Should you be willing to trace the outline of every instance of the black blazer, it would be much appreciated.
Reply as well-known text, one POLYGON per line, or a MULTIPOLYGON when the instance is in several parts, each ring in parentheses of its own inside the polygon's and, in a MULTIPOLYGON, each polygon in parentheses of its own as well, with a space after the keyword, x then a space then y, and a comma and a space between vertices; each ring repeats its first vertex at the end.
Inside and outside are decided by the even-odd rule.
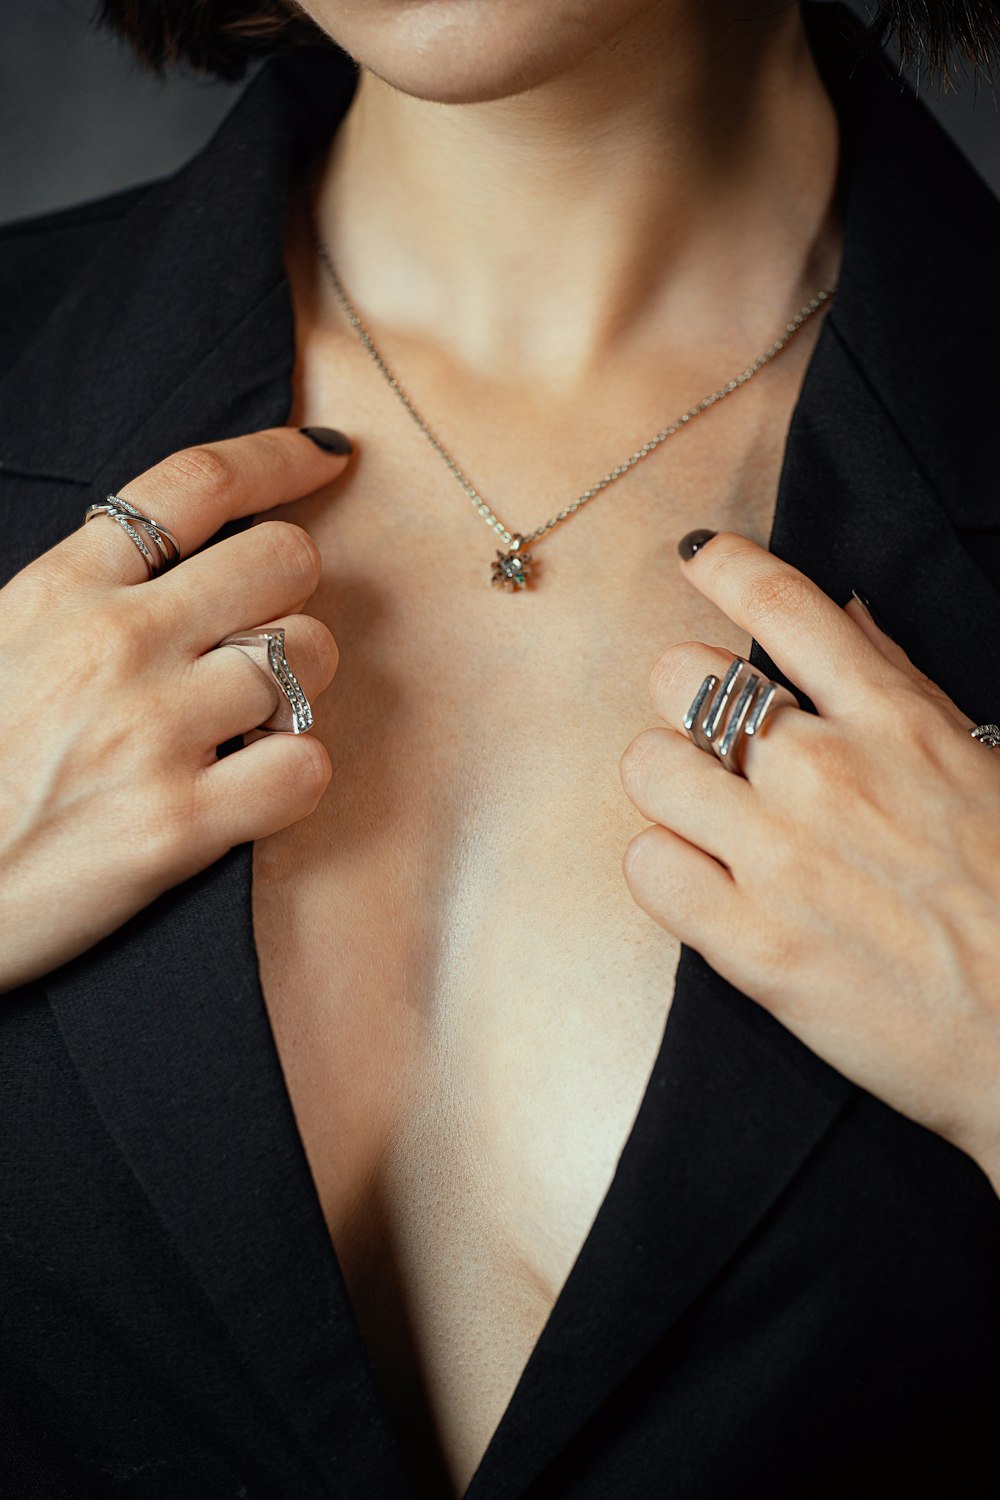
MULTIPOLYGON (((750 1500, 754 1497, 995 1496, 1000 1492, 1000 1202, 972 1160, 843 1079, 686 948, 659 1058, 611 1188, 469 1492, 470 1500, 750 1500)), ((410 1493, 376 1393, 294 1122, 261 995, 251 924, 251 848, 245 845, 159 900, 81 958, 0 1002, 0 1495, 203 1500, 401 1500, 410 1493)), ((846 247, 841 286, 826 318, 788 434, 771 545, 841 602, 858 585, 904 647, 979 722, 1000 713, 1000 498, 996 433, 1000 403, 999 207, 951 144, 873 55, 842 7, 806 7, 815 48, 844 123, 846 247)), ((0 558, 3 580, 80 524, 84 506, 180 446, 283 422, 289 409, 294 327, 280 250, 290 171, 338 123, 355 76, 340 53, 326 48, 267 64, 207 148, 172 178, 0 234, 3 377, 0 386, 0 558)), ((30 745, 32 685, 7 683, 6 713, 19 713, 30 745)))

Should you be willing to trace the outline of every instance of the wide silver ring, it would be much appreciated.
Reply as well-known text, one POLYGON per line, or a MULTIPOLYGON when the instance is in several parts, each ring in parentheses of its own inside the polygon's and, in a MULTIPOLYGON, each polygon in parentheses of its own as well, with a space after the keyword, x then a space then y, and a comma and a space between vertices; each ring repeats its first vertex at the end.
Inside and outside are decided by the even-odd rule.
POLYGON ((280 628, 234 633, 220 642, 220 646, 232 646, 240 650, 277 685, 280 695, 278 709, 258 728, 272 732, 299 734, 307 732, 313 726, 314 716, 308 700, 288 662, 284 651, 285 629, 280 628))
POLYGON ((697 747, 713 755, 731 772, 742 775, 741 758, 744 739, 759 733, 775 700, 777 686, 767 678, 755 672, 745 659, 736 656, 721 681, 712 673, 705 677, 684 718, 684 727, 697 747))
POLYGON ((128 501, 117 495, 109 494, 104 502, 94 502, 85 509, 84 522, 90 522, 98 515, 105 515, 116 521, 130 538, 146 562, 149 579, 175 565, 181 558, 179 542, 170 531, 140 511, 128 501), (139 529, 145 533, 145 540, 139 529))
POLYGON ((1000 725, 988 723, 979 725, 969 731, 972 738, 991 748, 1000 749, 1000 725))

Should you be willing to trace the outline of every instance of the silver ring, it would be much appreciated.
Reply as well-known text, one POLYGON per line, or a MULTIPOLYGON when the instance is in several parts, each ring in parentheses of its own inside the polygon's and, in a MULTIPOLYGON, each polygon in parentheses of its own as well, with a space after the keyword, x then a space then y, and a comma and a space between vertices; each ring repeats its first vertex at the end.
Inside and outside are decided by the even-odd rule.
POLYGON ((969 731, 972 738, 991 748, 1000 749, 1000 725, 987 723, 979 725, 969 731))
POLYGON ((756 673, 744 658, 735 657, 721 682, 713 673, 705 677, 684 718, 684 727, 697 747, 715 755, 729 771, 741 775, 740 759, 744 737, 759 733, 775 699, 777 688, 773 682, 756 673))
POLYGON ((128 501, 111 493, 104 502, 95 502, 87 507, 84 517, 85 524, 99 515, 107 515, 118 523, 134 543, 146 562, 149 579, 175 565, 181 558, 179 543, 171 532, 140 511, 128 501), (151 550, 137 528, 141 527, 155 550, 151 550))
POLYGON ((280 696, 278 709, 259 728, 272 732, 299 734, 307 732, 313 726, 314 716, 308 700, 288 662, 284 652, 285 628, 234 633, 218 644, 238 648, 278 686, 280 696))

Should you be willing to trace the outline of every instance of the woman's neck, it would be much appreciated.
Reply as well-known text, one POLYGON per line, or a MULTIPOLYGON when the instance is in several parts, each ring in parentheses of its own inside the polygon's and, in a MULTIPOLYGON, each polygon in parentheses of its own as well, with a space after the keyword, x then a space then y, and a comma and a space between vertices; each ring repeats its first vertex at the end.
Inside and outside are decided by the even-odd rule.
POLYGON ((442 104, 406 95, 363 69, 355 99, 326 159, 315 204, 319 222, 352 297, 375 326, 392 326, 429 340, 470 369, 554 382, 565 395, 583 386, 612 353, 628 349, 640 356, 655 344, 722 341, 752 350, 767 343, 790 312, 833 276, 838 250, 831 211, 839 152, 836 115, 815 69, 797 4, 773 14, 761 5, 705 2, 676 12, 656 5, 572 68, 520 93, 484 102, 442 104))

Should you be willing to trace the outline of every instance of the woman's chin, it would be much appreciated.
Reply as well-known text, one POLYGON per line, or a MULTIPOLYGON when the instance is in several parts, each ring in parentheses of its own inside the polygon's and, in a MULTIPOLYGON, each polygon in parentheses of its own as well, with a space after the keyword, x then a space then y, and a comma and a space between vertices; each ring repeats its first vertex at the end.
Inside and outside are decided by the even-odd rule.
POLYGON ((459 104, 491 101, 524 93, 567 71, 597 49, 606 47, 643 6, 642 0, 584 0, 571 5, 565 0, 414 0, 308 0, 302 7, 362 66, 400 92, 430 102, 459 104))

